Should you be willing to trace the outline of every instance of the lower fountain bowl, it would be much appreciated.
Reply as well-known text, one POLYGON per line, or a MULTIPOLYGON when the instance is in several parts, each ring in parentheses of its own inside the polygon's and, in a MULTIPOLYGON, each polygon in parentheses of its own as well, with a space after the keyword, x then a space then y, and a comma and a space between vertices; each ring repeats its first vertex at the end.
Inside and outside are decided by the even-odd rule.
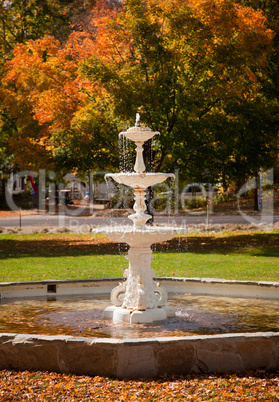
POLYGON ((119 243, 126 243, 133 247, 149 247, 155 243, 160 243, 171 239, 183 231, 185 231, 185 229, 177 227, 168 227, 154 226, 146 227, 142 229, 137 229, 133 226, 110 226, 106 227, 103 227, 92 230, 92 233, 101 233, 106 235, 110 239, 119 243))

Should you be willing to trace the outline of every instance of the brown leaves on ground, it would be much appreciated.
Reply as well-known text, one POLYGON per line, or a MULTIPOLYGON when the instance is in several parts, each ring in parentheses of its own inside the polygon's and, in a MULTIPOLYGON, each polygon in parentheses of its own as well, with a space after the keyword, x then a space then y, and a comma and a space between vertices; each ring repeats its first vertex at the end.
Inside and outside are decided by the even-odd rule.
POLYGON ((0 372, 0 398, 1 402, 26 401, 117 401, 223 401, 245 401, 249 402, 268 401, 279 401, 279 372, 254 371, 242 374, 227 374, 221 375, 211 374, 164 377, 157 379, 117 380, 101 377, 81 376, 42 372, 32 372, 26 371, 20 372, 4 370, 0 372))
POLYGON ((0 212, 0 218, 5 218, 16 217, 20 215, 32 215, 37 214, 37 211, 33 210, 35 209, 27 210, 24 209, 20 211, 2 210, 0 212))

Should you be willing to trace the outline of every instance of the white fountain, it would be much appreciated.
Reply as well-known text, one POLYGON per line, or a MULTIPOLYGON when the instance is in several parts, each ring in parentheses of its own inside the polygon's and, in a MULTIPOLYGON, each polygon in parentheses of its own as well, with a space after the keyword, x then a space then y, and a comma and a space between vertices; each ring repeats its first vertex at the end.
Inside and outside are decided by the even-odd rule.
POLYGON ((133 221, 133 226, 123 226, 119 227, 111 226, 92 230, 96 233, 102 233, 112 240, 122 243, 127 243, 130 247, 128 252, 129 268, 124 273, 126 280, 111 291, 111 301, 114 305, 107 308, 104 312, 105 319, 111 319, 115 322, 146 323, 162 320, 174 315, 172 308, 165 306, 167 299, 167 291, 161 286, 153 281, 155 275, 154 271, 151 267, 152 251, 150 247, 153 243, 158 243, 169 240, 179 233, 182 230, 174 227, 159 227, 146 225, 146 222, 152 217, 144 211, 146 211, 145 196, 146 189, 150 186, 163 182, 167 179, 176 177, 172 174, 158 173, 145 173, 145 166, 143 158, 143 143, 160 133, 158 132, 152 132, 149 127, 140 127, 140 115, 137 113, 135 127, 128 128, 127 132, 121 132, 119 136, 123 135, 136 143, 136 159, 134 167, 134 172, 130 173, 123 172, 115 174, 107 174, 105 178, 111 178, 117 182, 133 188, 135 193, 135 202, 133 208, 135 213, 128 217, 133 221))

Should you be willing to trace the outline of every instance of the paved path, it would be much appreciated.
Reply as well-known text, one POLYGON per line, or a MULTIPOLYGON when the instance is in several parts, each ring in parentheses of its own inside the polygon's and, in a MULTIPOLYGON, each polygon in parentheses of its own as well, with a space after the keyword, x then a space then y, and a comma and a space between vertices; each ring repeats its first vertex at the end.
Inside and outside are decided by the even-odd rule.
MULTIPOLYGON (((85 225, 103 226, 108 225, 116 225, 131 224, 131 222, 128 218, 112 217, 82 217, 41 214, 33 215, 22 216, 21 221, 22 227, 36 227, 40 226, 45 227, 52 226, 50 227, 63 226, 71 227, 85 225)), ((279 215, 247 215, 243 216, 239 215, 213 215, 215 214, 209 216, 209 224, 261 224, 259 223, 270 224, 279 222, 279 215)), ((181 216, 174 215, 170 216, 155 216, 154 220, 155 224, 174 224, 182 226, 193 224, 206 224, 207 220, 206 215, 193 215, 181 216)), ((0 227, 10 228, 19 226, 19 217, 12 217, 8 218, 0 218, 0 227)))

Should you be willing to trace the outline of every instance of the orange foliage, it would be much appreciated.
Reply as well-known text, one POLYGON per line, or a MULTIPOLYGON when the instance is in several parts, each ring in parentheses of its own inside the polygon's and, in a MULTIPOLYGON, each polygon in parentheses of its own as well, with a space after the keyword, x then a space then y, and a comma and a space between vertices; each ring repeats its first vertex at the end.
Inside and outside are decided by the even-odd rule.
POLYGON ((253 53, 253 49, 258 48, 261 41, 263 47, 270 44, 270 42, 274 34, 270 29, 267 29, 267 22, 265 17, 261 11, 257 11, 250 7, 245 7, 235 3, 225 0, 190 0, 190 5, 200 19, 214 33, 216 42, 227 42, 232 40, 237 41, 242 49, 246 49, 253 53))
MULTIPOLYGON (((16 46, 13 52, 14 56, 12 60, 7 63, 7 74, 3 81, 5 89, 5 105, 9 107, 11 114, 16 118, 19 125, 26 124, 34 119, 42 126, 47 123, 49 132, 54 129, 64 127, 69 124, 82 96, 79 91, 79 87, 76 83, 77 71, 77 66, 75 62, 67 59, 67 55, 61 47, 59 41, 49 36, 47 36, 42 39, 34 41, 30 41, 26 44, 20 44, 16 46)), ((46 135, 46 128, 44 125, 37 132, 35 137, 38 139, 46 135)))
MULTIPOLYGON (((86 30, 73 32, 64 47, 53 37, 47 36, 37 41, 29 41, 26 45, 20 44, 14 50, 14 58, 7 65, 7 73, 4 83, 14 84, 18 90, 6 88, 5 101, 13 114, 17 114, 22 102, 28 102, 31 112, 40 125, 49 124, 49 131, 70 126, 73 116, 88 100, 86 93, 104 95, 103 88, 97 83, 80 76, 78 69, 79 62, 88 59, 93 56, 110 65, 127 62, 129 58, 134 52, 132 35, 127 23, 131 17, 128 11, 121 11, 108 7, 105 2, 99 0, 92 12, 86 30)), ((191 7, 195 15, 204 25, 209 27, 214 37, 213 43, 237 43, 237 48, 245 52, 247 48, 247 57, 251 57, 253 53, 265 48, 271 40, 272 32, 266 29, 264 15, 249 8, 239 6, 226 0, 199 0, 183 2, 176 0, 160 1, 148 0, 146 4, 151 17, 159 21, 165 34, 171 35, 170 28, 167 24, 165 16, 183 7, 191 7), (262 43, 262 49, 259 45, 259 35, 262 43), (254 39, 256 33, 258 37, 256 42, 254 39)), ((181 52, 183 47, 170 36, 169 44, 165 40, 165 45, 174 48, 181 52)), ((214 49, 206 39, 203 45, 207 47, 208 55, 213 55, 214 49)), ((264 52, 262 52, 260 61, 264 61, 264 52)), ((220 65, 221 70, 225 67, 220 65)))
MULTIPOLYGON (((63 45, 51 36, 17 45, 13 52, 13 59, 6 64, 7 73, 2 82, 3 90, 1 96, 4 106, 8 108, 21 130, 13 140, 14 149, 20 140, 23 154, 25 145, 31 153, 36 152, 41 159, 44 150, 46 158, 50 157, 49 151, 54 147, 52 136, 58 130, 67 128, 78 127, 77 120, 85 118, 94 101, 98 102, 108 95, 107 89, 93 77, 90 81, 79 72, 80 63, 93 58, 101 60, 104 64, 125 76, 125 70, 131 72, 132 63, 139 63, 142 56, 137 48, 130 23, 132 16, 128 6, 129 1, 124 2, 124 9, 111 7, 103 1, 99 0, 89 16, 87 25, 82 30, 72 33, 68 41, 63 45)), ((226 0, 147 0, 143 2, 148 19, 159 26, 163 44, 171 53, 170 60, 176 60, 170 68, 175 68, 178 72, 188 64, 200 63, 202 67, 197 67, 195 71, 201 71, 199 81, 220 77, 218 84, 208 89, 211 95, 229 94, 238 94, 240 90, 239 81, 239 70, 257 88, 257 78, 248 65, 238 65, 237 73, 233 76, 224 58, 220 61, 216 56, 218 50, 223 45, 228 47, 233 46, 236 54, 256 64, 264 64, 266 50, 271 43, 272 32, 266 28, 266 22, 262 13, 235 4, 226 0), (174 33, 169 18, 189 7, 194 16, 201 24, 196 48, 187 45, 187 23, 174 33), (202 72, 204 57, 209 61, 202 72), (202 48, 202 57, 198 56, 202 48), (210 62, 215 57, 217 61, 210 62)), ((81 136, 89 136, 85 131, 81 136)), ((140 80, 142 76, 134 78, 140 80)))
POLYGON ((92 56, 92 55, 106 59, 107 62, 113 62, 118 61, 123 58, 129 44, 130 35, 125 23, 125 13, 108 5, 105 1, 98 0, 95 7, 90 14, 90 20, 86 29, 72 33, 66 45, 66 51, 70 52, 73 57, 78 61, 79 61, 92 56))

